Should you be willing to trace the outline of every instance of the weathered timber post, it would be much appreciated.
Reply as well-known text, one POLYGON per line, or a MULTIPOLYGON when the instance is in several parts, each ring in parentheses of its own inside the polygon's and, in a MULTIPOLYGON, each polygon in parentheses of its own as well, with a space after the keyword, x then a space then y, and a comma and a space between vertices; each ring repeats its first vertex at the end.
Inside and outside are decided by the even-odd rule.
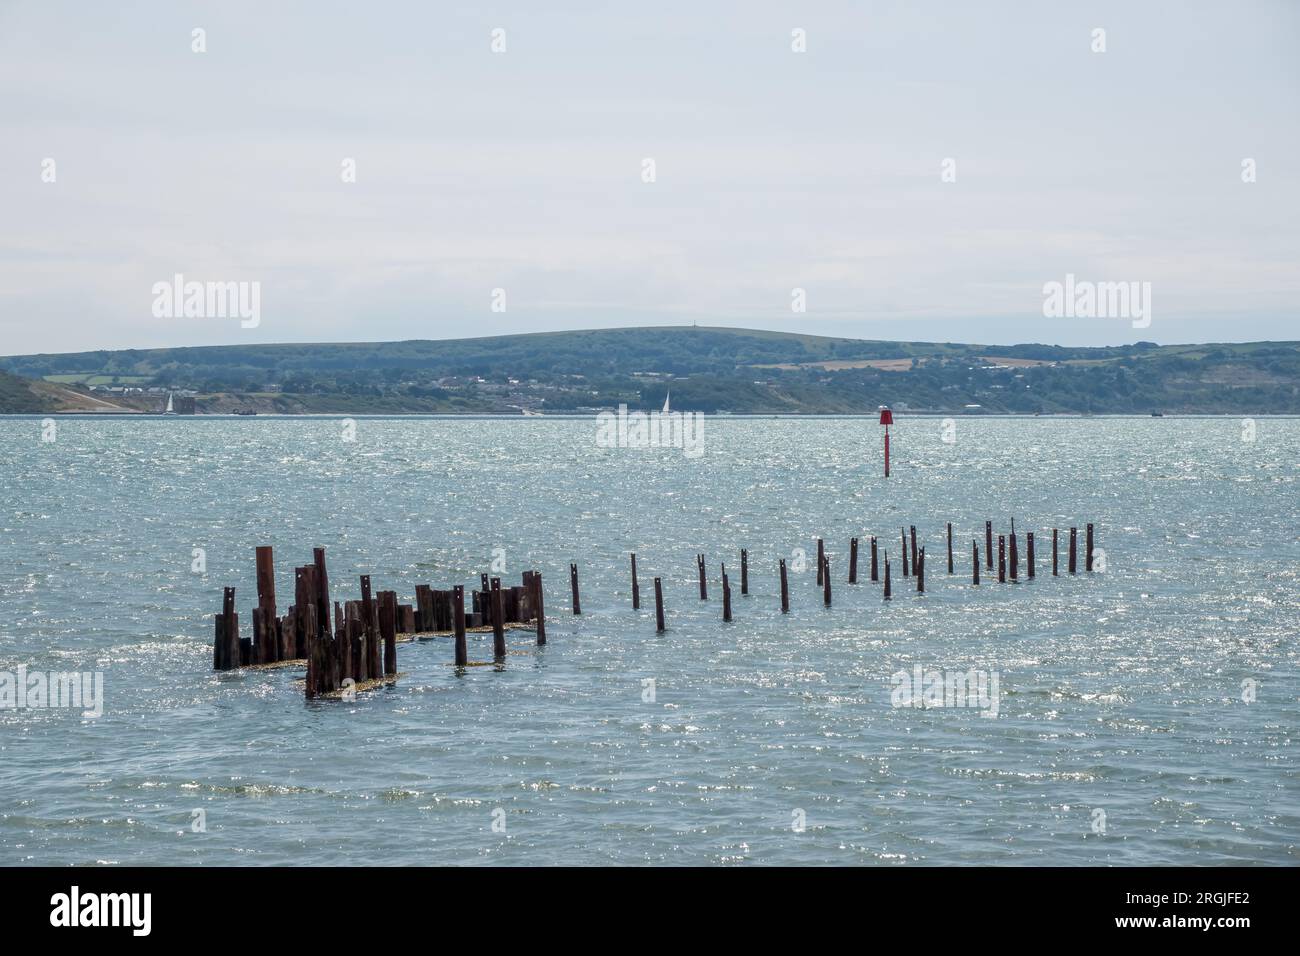
POLYGON ((385 591, 380 593, 380 599, 378 611, 379 627, 384 646, 384 676, 395 676, 397 672, 396 655, 396 624, 397 606, 396 591, 385 591))
POLYGON ((900 528, 900 533, 902 560, 901 570, 904 578, 909 576, 908 546, 907 544, 906 529, 900 528))
POLYGON ((1053 528, 1052 537, 1052 576, 1058 576, 1058 529, 1053 528))
POLYGON ((575 615, 581 615, 579 589, 578 568, 577 564, 571 562, 570 568, 572 606, 572 613, 575 615))
POLYGON ((911 554, 913 573, 915 572, 918 556, 916 530, 915 526, 909 526, 911 543, 911 554))
POLYGON ((948 572, 951 576, 954 572, 952 525, 950 521, 947 525, 947 544, 948 572))
MULTIPOLYGON (((491 598, 493 622, 494 652, 494 658, 501 661, 506 655, 506 646, 504 634, 504 618, 500 578, 493 578, 491 582, 491 598)), ((576 564, 574 567, 575 604, 576 608, 576 564)))
POLYGON ((825 565, 824 542, 820 536, 817 540, 817 578, 816 582, 818 586, 822 586, 825 565))
POLYGON ((1019 568, 1017 536, 1014 527, 1014 520, 1013 518, 1011 529, 1009 546, 1010 564, 1010 578, 1013 583, 1018 583, 1018 570, 1019 568))
POLYGON ((1026 532, 1027 562, 1027 576, 1031 581, 1035 576, 1035 538, 1033 532, 1026 532))
POLYGON ((1070 574, 1076 574, 1077 527, 1071 527, 1070 532, 1070 539, 1068 557, 1068 570, 1070 574))
POLYGON ((858 543, 858 537, 852 537, 850 544, 850 550, 848 580, 848 584, 855 584, 857 575, 858 543))
POLYGON ((747 549, 742 548, 740 552, 741 562, 741 596, 748 595, 748 570, 747 549))
POLYGON ((985 550, 986 560, 986 568, 991 571, 993 567, 992 534, 992 525, 991 521, 986 521, 986 546, 985 550))
POLYGON ((639 587, 637 576, 637 563, 635 551, 630 555, 631 561, 631 576, 632 598, 632 606, 634 610, 639 609, 640 605, 639 587))
POLYGON ((332 633, 330 621, 331 604, 329 598, 328 581, 325 558, 325 549, 321 547, 313 550, 316 580, 317 626, 320 632, 327 635, 332 633))
POLYGON ((1089 522, 1086 526, 1085 567, 1087 572, 1093 572, 1094 544, 1094 524, 1089 522))
POLYGON ((980 567, 978 543, 974 538, 972 544, 973 571, 972 582, 974 586, 980 585, 980 567))
POLYGON ((892 599, 890 565, 887 552, 884 553, 884 577, 883 600, 888 601, 892 599))
POLYGON ((877 538, 873 535, 870 540, 871 550, 870 573, 870 581, 875 582, 879 581, 878 568, 878 553, 877 538))
POLYGON ((533 572, 532 583, 534 590, 534 607, 536 623, 537 645, 546 645, 545 617, 542 576, 540 572, 533 572))
POLYGON ((998 583, 1006 583, 1006 547, 1005 536, 999 534, 998 539, 998 583))
POLYGON ((723 622, 730 622, 732 618, 731 613, 731 605, 729 580, 723 563, 721 572, 722 578, 723 606, 723 622))
POLYGON ((275 622, 277 616, 272 546, 259 546, 255 548, 256 582, 258 600, 257 607, 260 612, 260 625, 255 617, 255 643, 259 645, 257 655, 261 664, 279 661, 279 650, 275 622))
POLYGON ((919 552, 915 568, 917 584, 917 593, 924 593, 925 589, 924 583, 925 563, 925 549, 923 546, 919 552))
POLYGON ((780 575, 780 589, 782 613, 788 613, 789 609, 789 598, 787 572, 785 559, 780 559, 779 567, 780 575))
POLYGON ((697 555, 697 564, 700 600, 707 600, 707 583, 705 557, 702 553, 697 555))
POLYGON ((455 648, 455 667, 467 667, 467 650, 464 601, 464 585, 455 585, 453 589, 453 617, 455 648))
POLYGON ((661 581, 660 577, 655 577, 654 581, 656 608, 656 614, 657 632, 664 633, 665 625, 663 599, 661 581))
POLYGON ((824 606, 830 607, 832 603, 832 594, 829 561, 829 557, 823 557, 823 592, 824 606))

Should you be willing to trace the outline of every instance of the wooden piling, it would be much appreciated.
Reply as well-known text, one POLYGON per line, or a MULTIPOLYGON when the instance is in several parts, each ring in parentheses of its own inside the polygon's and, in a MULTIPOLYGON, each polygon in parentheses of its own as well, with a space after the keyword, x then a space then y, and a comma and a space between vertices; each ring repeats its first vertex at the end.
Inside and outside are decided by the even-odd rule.
POLYGON ((638 610, 640 606, 639 588, 637 574, 637 561, 635 552, 630 554, 631 562, 631 576, 632 598, 632 606, 634 610, 638 610))
POLYGON ((455 649, 455 666, 460 667, 468 666, 465 618, 464 585, 454 585, 453 590, 453 617, 455 649))
POLYGON ((1086 571, 1090 573, 1093 571, 1094 547, 1094 527, 1093 523, 1087 523, 1086 528, 1085 561, 1085 565, 1086 571))
POLYGON ((655 577, 654 581, 656 608, 656 616, 657 632, 662 633, 665 629, 665 624, 663 600, 661 581, 660 577, 655 577))
POLYGON ((858 537, 852 537, 850 544, 850 550, 848 580, 848 584, 855 584, 857 576, 858 544, 858 537))
POLYGON ((1006 583, 1006 544, 1004 535, 998 535, 998 583, 1006 583))
POLYGON ((789 609, 789 597, 787 573, 787 569, 785 559, 780 559, 779 567, 780 577, 780 585, 781 605, 782 613, 788 613, 789 609))
MULTIPOLYGON (((504 625, 504 617, 501 586, 499 578, 493 578, 491 582, 491 604, 493 611, 494 658, 501 661, 506 655, 506 649, 504 625)), ((574 583, 575 614, 577 606, 577 591, 576 564, 573 565, 574 583)))
POLYGON ((986 521, 986 546, 985 550, 986 560, 986 568, 991 571, 993 567, 992 534, 992 525, 991 521, 986 521))
POLYGON ((749 591, 748 586, 748 570, 747 549, 742 548, 740 552, 741 564, 741 596, 748 595, 749 591))
POLYGON ((828 557, 823 557, 823 594, 824 606, 830 607, 832 603, 832 592, 830 570, 828 557))
POLYGON ((317 628, 321 634, 332 634, 332 629, 330 621, 331 605, 329 598, 328 580, 325 557, 325 550, 322 546, 313 549, 315 572, 316 598, 317 608, 317 628))
POLYGON ((1076 572, 1077 527, 1070 527, 1070 538, 1068 556, 1068 570, 1073 576, 1076 572))
POLYGON ((1052 576, 1058 576, 1058 529, 1053 528, 1052 535, 1052 576))
POLYGON ((817 585, 821 586, 823 582, 824 569, 825 565, 824 542, 822 538, 817 538, 817 585))
POLYGON ((1027 578, 1031 580, 1035 578, 1035 537, 1033 532, 1026 532, 1026 545, 1027 553, 1026 557, 1027 573, 1027 578))
POLYGON ((721 574, 723 602, 723 622, 729 622, 732 620, 731 609, 731 602, 729 580, 723 563, 721 574))
POLYGON ((581 615, 578 572, 578 568, 577 564, 571 562, 570 567, 572 611, 574 615, 581 615))
POLYGON ((705 557, 702 553, 697 555, 697 565, 698 577, 700 600, 707 600, 707 583, 705 557))
POLYGON ((396 653, 396 632, 397 598, 396 591, 382 591, 380 595, 378 614, 379 629, 384 646, 384 668, 383 672, 385 676, 393 676, 397 674, 396 653))
POLYGON ((883 600, 888 601, 892 599, 891 587, 890 564, 887 552, 884 553, 884 577, 883 600))
POLYGON ((915 526, 909 526, 911 545, 911 560, 913 573, 916 574, 916 567, 918 556, 917 539, 915 526))
POLYGON ((532 578, 532 582, 534 590, 533 601, 536 627, 537 645, 546 645, 545 615, 543 593, 543 585, 542 576, 539 571, 535 571, 532 578))
POLYGON ((1014 518, 1012 520, 1009 547, 1010 565, 1010 578, 1013 583, 1018 583, 1018 572, 1019 566, 1017 537, 1014 526, 1014 518))
POLYGON ((908 549, 907 542, 906 529, 900 527, 900 534, 902 559, 901 571, 904 578, 909 577, 908 549))
POLYGON ((948 574, 954 574, 953 541, 952 525, 950 521, 947 525, 947 544, 948 574))
POLYGON ((972 556, 973 560, 972 577, 972 585, 977 587, 980 583, 980 565, 978 543, 974 538, 972 541, 972 556))
POLYGON ((873 535, 870 539, 871 552, 870 569, 870 579, 873 583, 879 581, 878 568, 878 553, 877 538, 873 535))
POLYGON ((925 563, 925 549, 923 546, 918 554, 914 568, 916 579, 918 593, 924 593, 925 589, 924 583, 925 563))
POLYGON ((255 550, 257 608, 260 613, 254 616, 254 641, 259 664, 279 661, 279 650, 275 623, 277 616, 272 546, 257 546, 255 550))

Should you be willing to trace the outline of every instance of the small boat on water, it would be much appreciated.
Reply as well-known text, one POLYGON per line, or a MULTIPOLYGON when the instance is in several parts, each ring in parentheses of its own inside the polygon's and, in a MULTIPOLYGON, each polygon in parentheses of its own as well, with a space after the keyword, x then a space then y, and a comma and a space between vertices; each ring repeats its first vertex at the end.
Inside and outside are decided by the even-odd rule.
POLYGON ((1150 412, 1151 417, 1164 417, 1163 412, 1155 411, 1150 412))
POLYGON ((169 391, 166 406, 163 415, 177 415, 178 413, 174 410, 173 401, 173 393, 169 391))

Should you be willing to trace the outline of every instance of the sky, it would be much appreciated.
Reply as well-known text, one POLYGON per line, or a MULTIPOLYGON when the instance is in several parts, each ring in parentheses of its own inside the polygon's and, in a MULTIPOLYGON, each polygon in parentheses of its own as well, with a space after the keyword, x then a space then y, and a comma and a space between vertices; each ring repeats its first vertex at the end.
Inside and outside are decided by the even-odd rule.
POLYGON ((1085 345, 1300 339, 1300 55, 1300 2, 771 2, 541 3, 120 2, 0 1, 0 354, 267 342, 376 341, 623 326, 703 324, 904 340, 1085 345), (1150 283, 1149 326, 1123 316, 1045 316, 1045 285, 1070 276, 1084 282, 1150 283), (230 315, 159 314, 155 284, 189 281, 258 283, 257 325, 230 315))

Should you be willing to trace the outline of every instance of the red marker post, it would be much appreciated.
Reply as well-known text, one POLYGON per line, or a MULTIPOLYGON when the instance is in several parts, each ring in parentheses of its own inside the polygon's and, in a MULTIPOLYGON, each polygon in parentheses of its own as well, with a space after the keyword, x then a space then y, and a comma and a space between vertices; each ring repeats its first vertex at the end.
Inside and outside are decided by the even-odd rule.
POLYGON ((885 426, 884 447, 884 476, 889 478, 890 470, 889 427, 893 423, 892 410, 887 406, 883 405, 879 406, 880 416, 880 425, 885 426))

